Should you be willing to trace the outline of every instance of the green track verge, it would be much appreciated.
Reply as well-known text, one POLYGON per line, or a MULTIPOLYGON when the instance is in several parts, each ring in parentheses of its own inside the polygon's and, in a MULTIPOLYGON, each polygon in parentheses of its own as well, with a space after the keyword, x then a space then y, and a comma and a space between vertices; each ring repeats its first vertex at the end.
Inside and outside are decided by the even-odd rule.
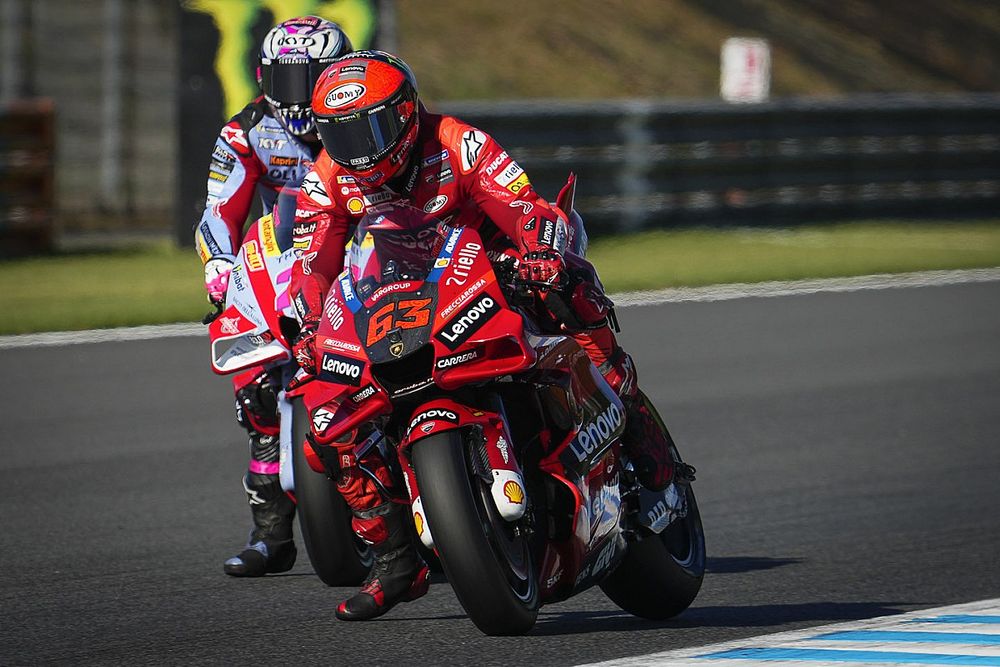
MULTIPOLYGON (((859 223, 779 229, 701 229, 649 232, 594 241, 588 254, 610 292, 667 287, 742 282, 1000 266, 1000 221, 946 223, 859 223)), ((209 310, 201 284, 201 266, 194 252, 163 243, 127 250, 65 254, 0 262, 0 334, 9 334, 197 321, 209 310)))

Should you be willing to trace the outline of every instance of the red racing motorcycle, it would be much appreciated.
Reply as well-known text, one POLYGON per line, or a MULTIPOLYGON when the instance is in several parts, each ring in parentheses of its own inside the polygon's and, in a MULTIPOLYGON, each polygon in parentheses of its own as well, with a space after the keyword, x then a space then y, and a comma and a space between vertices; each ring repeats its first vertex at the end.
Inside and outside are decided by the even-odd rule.
POLYGON ((478 232, 471 228, 454 228, 409 206, 389 205, 368 214, 356 228, 345 270, 330 289, 316 343, 317 380, 300 387, 311 415, 313 447, 356 440, 357 430, 376 426, 395 450, 420 541, 435 552, 468 617, 487 635, 523 634, 533 627, 540 606, 569 598, 596 584, 622 609, 644 618, 665 619, 684 611, 699 592, 705 568, 704 534, 691 484, 693 471, 674 450, 676 477, 665 491, 655 493, 638 485, 621 444, 625 411, 618 397, 574 340, 537 324, 538 286, 523 283, 508 262, 491 263, 478 232))

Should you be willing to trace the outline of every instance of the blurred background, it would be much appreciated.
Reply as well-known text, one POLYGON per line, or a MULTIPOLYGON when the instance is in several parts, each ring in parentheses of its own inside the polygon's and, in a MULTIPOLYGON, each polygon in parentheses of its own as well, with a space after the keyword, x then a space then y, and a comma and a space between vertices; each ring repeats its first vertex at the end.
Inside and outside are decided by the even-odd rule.
POLYGON ((0 92, 3 102, 0 230, 9 246, 21 236, 45 247, 62 236, 90 232, 163 234, 186 244, 203 202, 208 158, 217 129, 254 94, 252 67, 259 40, 272 23, 297 14, 317 13, 342 23, 357 44, 395 50, 413 67, 429 106, 461 115, 491 132, 526 165, 540 192, 551 197, 570 168, 581 174, 580 205, 593 232, 688 224, 790 224, 827 217, 986 215, 997 209, 1000 187, 1000 3, 980 0, 862 0, 834 3, 819 0, 635 0, 626 3, 578 0, 488 2, 393 0, 0 0, 0 92), (724 44, 731 37, 747 38, 733 56, 730 103, 721 97, 724 44))

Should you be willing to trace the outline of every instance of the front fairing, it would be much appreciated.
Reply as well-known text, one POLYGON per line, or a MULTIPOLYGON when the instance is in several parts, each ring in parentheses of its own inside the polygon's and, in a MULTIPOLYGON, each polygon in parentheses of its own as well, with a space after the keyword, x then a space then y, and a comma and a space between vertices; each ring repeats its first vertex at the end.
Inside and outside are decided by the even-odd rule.
POLYGON ((281 325, 281 318, 292 318, 294 314, 286 291, 297 252, 293 249, 282 251, 278 242, 273 216, 269 214, 259 219, 248 231, 231 271, 226 298, 227 309, 211 323, 209 330, 211 342, 213 371, 222 374, 232 373, 255 365, 286 362, 291 359, 290 344, 281 325))

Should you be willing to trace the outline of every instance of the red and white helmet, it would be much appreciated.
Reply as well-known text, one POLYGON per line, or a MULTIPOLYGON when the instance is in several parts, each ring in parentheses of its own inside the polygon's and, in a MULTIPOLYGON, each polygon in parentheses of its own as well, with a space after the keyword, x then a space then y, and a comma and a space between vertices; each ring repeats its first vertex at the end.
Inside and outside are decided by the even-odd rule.
POLYGON ((309 104, 315 84, 323 70, 335 59, 352 51, 352 45, 346 34, 336 23, 314 16, 305 16, 287 20, 273 27, 264 38, 259 55, 257 79, 262 92, 278 118, 290 133, 301 136, 315 130, 309 104))
POLYGON ((382 51, 360 51, 338 59, 323 72, 314 90, 312 107, 320 137, 326 151, 334 162, 344 167, 367 186, 377 187, 389 180, 406 164, 416 142, 419 123, 419 103, 416 81, 410 69, 402 60, 382 51))

